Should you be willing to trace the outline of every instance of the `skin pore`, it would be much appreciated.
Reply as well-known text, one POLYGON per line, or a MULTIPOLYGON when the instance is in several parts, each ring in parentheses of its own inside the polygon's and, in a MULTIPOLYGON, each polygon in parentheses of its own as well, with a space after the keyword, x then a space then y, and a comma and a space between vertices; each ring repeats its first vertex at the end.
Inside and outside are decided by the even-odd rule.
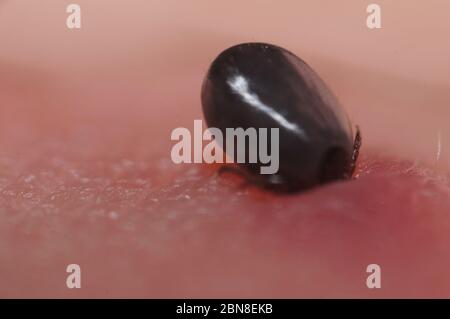
POLYGON ((0 1, 0 35, 4 40, 0 60, 0 297, 449 297, 450 285, 450 236, 449 139, 450 94, 445 71, 450 45, 437 40, 444 28, 436 17, 442 10, 403 11, 401 7, 380 0, 386 18, 383 33, 370 34, 364 26, 364 7, 356 3, 344 8, 334 4, 331 13, 323 12, 317 3, 275 9, 267 1, 256 14, 248 4, 235 14, 232 3, 216 5, 217 12, 234 15, 233 24, 210 16, 211 8, 200 2, 195 10, 187 5, 151 4, 143 11, 136 2, 124 8, 118 2, 103 9, 107 2, 78 1, 83 11, 83 29, 74 34, 64 29, 64 7, 55 6, 56 1, 42 1, 42 5, 31 5, 32 14, 23 9, 29 3, 0 1), (177 127, 190 127, 193 120, 202 118, 199 95, 201 82, 211 60, 225 47, 256 38, 282 45, 306 60, 327 82, 362 132, 363 144, 354 181, 332 183, 307 192, 284 196, 241 184, 245 181, 231 174, 217 176, 219 166, 203 164, 175 165, 170 159, 170 132, 177 127), (382 289, 371 290, 366 287, 366 265, 378 263, 382 270, 382 289), (82 289, 66 288, 66 265, 78 263, 82 270, 82 289), (424 25, 408 24, 420 15, 424 25), (311 18, 324 15, 322 24, 311 18), (273 18, 271 26, 266 25, 267 17, 273 18), (184 19, 166 19, 177 14, 184 19), (4 30, 16 31, 14 38, 4 30), (122 26, 113 21, 127 21, 122 26), (31 41, 17 41, 18 36, 31 41), (214 21, 215 29, 207 32, 214 21))

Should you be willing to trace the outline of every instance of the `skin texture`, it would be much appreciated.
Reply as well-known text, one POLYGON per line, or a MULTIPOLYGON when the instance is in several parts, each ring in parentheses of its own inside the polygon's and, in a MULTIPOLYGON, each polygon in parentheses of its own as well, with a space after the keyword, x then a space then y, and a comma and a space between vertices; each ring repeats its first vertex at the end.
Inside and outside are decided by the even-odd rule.
POLYGON ((69 31, 64 27, 65 5, 55 0, 32 4, 20 0, 0 2, 0 100, 0 297, 406 297, 450 297, 450 190, 449 181, 450 137, 448 125, 450 99, 448 78, 450 43, 441 40, 449 31, 442 2, 417 2, 406 10, 400 2, 380 1, 383 11, 383 29, 373 31, 365 27, 365 5, 356 0, 343 7, 333 2, 288 2, 279 8, 263 0, 257 13, 252 5, 229 2, 211 7, 208 2, 183 3, 128 1, 78 1, 83 10, 83 30, 69 31), (364 135, 355 181, 337 182, 302 193, 282 196, 247 185, 236 175, 217 176, 218 166, 202 164, 174 165, 170 159, 170 131, 181 126, 192 129, 193 119, 201 119, 200 84, 211 60, 227 46, 250 40, 262 40, 288 48, 313 67, 334 92, 364 135), (373 262, 382 267, 382 289, 366 289, 366 267, 373 262), (78 263, 82 270, 82 289, 66 288, 67 264, 78 263))

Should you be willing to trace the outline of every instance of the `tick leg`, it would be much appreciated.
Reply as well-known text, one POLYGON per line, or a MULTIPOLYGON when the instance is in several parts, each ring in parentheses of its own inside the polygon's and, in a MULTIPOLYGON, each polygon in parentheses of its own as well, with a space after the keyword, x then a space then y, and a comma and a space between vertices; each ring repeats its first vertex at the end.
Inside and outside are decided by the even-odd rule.
POLYGON ((360 131, 359 126, 356 126, 356 133, 353 147, 353 151, 351 160, 350 171, 350 177, 352 176, 355 170, 356 166, 356 162, 358 158, 359 154, 359 151, 362 144, 362 140, 360 131))

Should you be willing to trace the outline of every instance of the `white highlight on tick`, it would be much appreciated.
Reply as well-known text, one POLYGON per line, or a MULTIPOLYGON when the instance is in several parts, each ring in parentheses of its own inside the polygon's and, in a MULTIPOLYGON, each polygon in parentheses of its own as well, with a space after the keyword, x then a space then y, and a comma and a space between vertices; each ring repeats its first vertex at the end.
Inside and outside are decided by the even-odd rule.
POLYGON ((288 129, 288 130, 295 131, 305 138, 306 138, 306 134, 297 124, 289 122, 286 118, 281 115, 272 108, 261 101, 257 95, 249 91, 249 87, 248 82, 242 75, 237 75, 227 81, 227 82, 234 92, 240 95, 244 100, 244 101, 253 106, 259 110, 267 114, 280 124, 282 126, 288 129))

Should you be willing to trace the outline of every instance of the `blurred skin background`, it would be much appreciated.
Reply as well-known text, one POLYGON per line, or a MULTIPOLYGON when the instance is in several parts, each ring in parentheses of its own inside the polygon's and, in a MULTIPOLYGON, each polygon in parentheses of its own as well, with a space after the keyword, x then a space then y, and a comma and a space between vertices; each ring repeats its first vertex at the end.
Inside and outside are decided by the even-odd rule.
POLYGON ((366 25, 368 1, 122 1, 0 0, 0 297, 450 297, 450 195, 448 177, 450 166, 450 80, 449 3, 445 1, 373 1, 381 6, 382 29, 369 30, 366 25), (210 63, 222 50, 239 42, 268 42, 287 48, 310 64, 328 84, 364 135, 357 181, 330 184, 302 194, 279 196, 252 187, 242 188, 238 177, 215 175, 216 165, 174 165, 170 159, 170 131, 181 126, 192 128, 193 120, 201 118, 200 85, 210 63), (81 5, 82 29, 69 31, 66 26, 66 8, 71 2, 81 5), (366 265, 378 263, 382 270, 382 289, 370 290, 366 288, 366 265), (82 270, 82 288, 70 290, 66 288, 66 265, 78 263, 82 270))

